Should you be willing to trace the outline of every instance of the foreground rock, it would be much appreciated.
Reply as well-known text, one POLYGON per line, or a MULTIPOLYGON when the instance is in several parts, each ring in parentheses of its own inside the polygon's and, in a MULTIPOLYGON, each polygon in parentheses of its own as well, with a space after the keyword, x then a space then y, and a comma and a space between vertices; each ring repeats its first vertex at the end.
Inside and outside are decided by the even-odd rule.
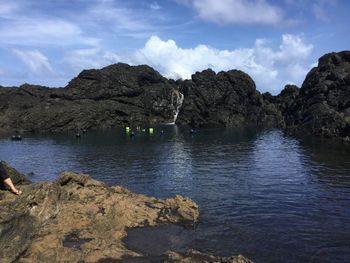
POLYGON ((350 51, 327 54, 320 58, 318 66, 309 72, 301 88, 298 96, 288 105, 284 114, 288 128, 300 133, 310 133, 317 136, 342 138, 350 141, 350 51))
POLYGON ((78 130, 92 128, 108 128, 114 126, 146 124, 150 125, 174 122, 174 118, 182 102, 182 96, 177 89, 176 83, 165 78, 149 66, 131 66, 120 63, 98 70, 84 70, 64 88, 50 88, 25 84, 19 88, 0 88, 0 132, 56 132, 70 130, 78 130))
MULTIPOLYGON (((115 262, 127 258, 144 258, 141 254, 130 250, 125 247, 122 240, 127 234, 127 228, 150 226, 155 226, 166 223, 187 224, 194 224, 198 222, 198 207, 192 200, 179 196, 164 200, 132 193, 120 186, 108 187, 102 183, 92 179, 87 175, 65 172, 54 183, 28 183, 18 186, 25 193, 18 197, 6 191, 0 191, 0 254, 1 262, 115 262)), ((169 257, 163 256, 164 260, 169 257)))

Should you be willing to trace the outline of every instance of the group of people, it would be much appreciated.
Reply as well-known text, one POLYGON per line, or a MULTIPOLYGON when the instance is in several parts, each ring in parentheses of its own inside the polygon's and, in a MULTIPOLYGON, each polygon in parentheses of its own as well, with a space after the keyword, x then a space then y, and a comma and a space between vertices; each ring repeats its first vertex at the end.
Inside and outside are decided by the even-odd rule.
POLYGON ((2 166, 1 164, 0 166, 0 189, 6 190, 4 189, 6 189, 10 190, 13 194, 20 195, 22 194, 22 191, 18 190, 14 185, 13 182, 6 172, 2 166))

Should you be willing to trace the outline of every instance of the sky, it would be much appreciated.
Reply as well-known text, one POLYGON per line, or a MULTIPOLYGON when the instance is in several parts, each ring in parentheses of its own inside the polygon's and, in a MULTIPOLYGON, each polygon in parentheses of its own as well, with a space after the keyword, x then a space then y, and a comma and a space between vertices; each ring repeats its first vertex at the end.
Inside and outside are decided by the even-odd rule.
POLYGON ((210 68, 217 72, 224 70, 239 69, 249 74, 254 80, 259 91, 278 94, 286 84, 301 85, 308 71, 317 64, 318 58, 327 53, 335 51, 349 50, 350 38, 349 19, 350 1, 346 0, 157 0, 131 0, 127 1, 115 0, 0 0, 0 86, 17 86, 26 83, 55 87, 63 87, 83 69, 100 68, 119 62, 135 65, 144 64, 150 65, 166 77, 176 79, 189 79, 195 72, 210 68))

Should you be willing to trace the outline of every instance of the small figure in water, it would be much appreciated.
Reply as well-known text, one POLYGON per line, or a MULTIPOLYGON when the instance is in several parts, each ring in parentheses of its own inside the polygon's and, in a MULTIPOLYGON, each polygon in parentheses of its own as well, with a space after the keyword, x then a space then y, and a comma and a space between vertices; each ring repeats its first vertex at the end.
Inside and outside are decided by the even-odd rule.
POLYGON ((0 165, 0 176, 1 184, 5 186, 6 188, 10 189, 11 192, 17 195, 21 195, 22 193, 22 191, 18 190, 14 185, 11 179, 7 174, 0 165))
POLYGON ((19 135, 14 135, 11 137, 12 141, 21 141, 22 139, 23 138, 19 135))

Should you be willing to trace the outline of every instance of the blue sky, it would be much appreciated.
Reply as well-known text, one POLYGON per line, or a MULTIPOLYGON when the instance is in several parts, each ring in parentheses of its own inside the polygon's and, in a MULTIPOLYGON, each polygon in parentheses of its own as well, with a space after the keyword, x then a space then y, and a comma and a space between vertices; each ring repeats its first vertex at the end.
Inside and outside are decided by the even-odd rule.
POLYGON ((0 85, 10 86, 28 83, 57 87, 63 87, 83 69, 100 68, 113 63, 123 62, 135 65, 140 64, 148 64, 165 76, 171 78, 189 78, 194 72, 203 70, 209 67, 216 71, 234 69, 243 70, 252 76, 261 92, 268 91, 276 95, 287 83, 301 85, 307 72, 317 63, 317 59, 325 53, 349 49, 350 1, 344 0, 170 0, 127 0, 0 0, 0 85))

